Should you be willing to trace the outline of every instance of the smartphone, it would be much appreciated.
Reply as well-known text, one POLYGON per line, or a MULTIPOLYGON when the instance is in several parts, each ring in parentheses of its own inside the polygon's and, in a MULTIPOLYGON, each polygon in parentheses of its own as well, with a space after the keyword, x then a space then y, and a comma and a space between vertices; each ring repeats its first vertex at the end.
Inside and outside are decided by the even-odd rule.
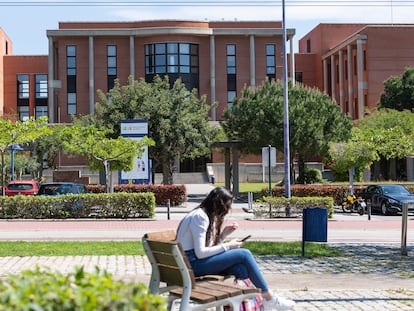
POLYGON ((250 238, 251 238, 251 235, 249 235, 240 240, 243 242, 244 242, 250 238))

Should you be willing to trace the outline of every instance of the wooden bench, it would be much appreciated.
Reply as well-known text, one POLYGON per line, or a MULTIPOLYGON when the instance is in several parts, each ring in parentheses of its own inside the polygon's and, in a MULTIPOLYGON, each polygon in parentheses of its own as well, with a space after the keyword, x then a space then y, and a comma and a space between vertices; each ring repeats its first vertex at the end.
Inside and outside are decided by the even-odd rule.
POLYGON ((223 310, 224 306, 231 306, 232 310, 238 311, 239 307, 243 300, 256 297, 260 293, 260 289, 254 288, 244 288, 218 280, 211 280, 215 277, 205 277, 197 282, 190 264, 180 243, 175 240, 175 234, 172 230, 163 232, 151 233, 146 234, 142 239, 144 249, 152 266, 152 271, 149 286, 149 292, 152 294, 158 294, 169 293, 169 309, 179 302, 179 311, 196 310, 204 310, 208 308, 216 308, 216 310, 223 310), (160 285, 165 282, 165 286, 160 285))

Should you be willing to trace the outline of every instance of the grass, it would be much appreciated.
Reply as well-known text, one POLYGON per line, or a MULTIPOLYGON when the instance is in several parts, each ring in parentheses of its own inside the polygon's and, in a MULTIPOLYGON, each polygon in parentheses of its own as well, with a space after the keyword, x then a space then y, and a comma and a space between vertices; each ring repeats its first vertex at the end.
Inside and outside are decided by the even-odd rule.
MULTIPOLYGON (((107 256, 112 255, 145 255, 141 241, 124 241, 118 242, 114 241, 96 242, 74 242, 68 241, 46 242, 34 242, 14 241, 12 242, 0 242, 0 257, 11 256, 74 256, 97 255, 107 256)), ((301 256, 302 246, 301 242, 255 242, 246 242, 244 246, 252 251, 253 254, 258 255, 300 256, 301 256)), ((305 251, 307 257, 326 257, 339 256, 342 254, 325 244, 306 242, 305 251)))

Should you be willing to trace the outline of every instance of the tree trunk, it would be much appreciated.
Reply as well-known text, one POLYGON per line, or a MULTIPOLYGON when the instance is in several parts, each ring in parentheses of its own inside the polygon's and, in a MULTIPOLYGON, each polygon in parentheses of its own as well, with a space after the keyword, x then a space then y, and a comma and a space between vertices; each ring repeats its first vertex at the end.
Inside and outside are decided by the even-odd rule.
POLYGON ((174 163, 174 159, 171 159, 173 160, 167 158, 162 161, 163 182, 163 184, 169 185, 174 183, 173 179, 174 163))

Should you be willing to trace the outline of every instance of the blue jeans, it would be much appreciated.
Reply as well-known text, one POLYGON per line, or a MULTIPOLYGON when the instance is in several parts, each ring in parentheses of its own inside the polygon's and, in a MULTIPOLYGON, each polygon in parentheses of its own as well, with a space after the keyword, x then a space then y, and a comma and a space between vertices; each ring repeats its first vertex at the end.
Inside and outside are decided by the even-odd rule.
POLYGON ((256 287, 261 289, 263 293, 268 292, 269 291, 268 286, 262 275, 256 262, 251 252, 247 249, 241 248, 231 249, 216 255, 201 259, 198 259, 195 254, 194 250, 190 250, 185 252, 193 269, 195 276, 201 276, 210 274, 223 275, 234 275, 236 279, 245 279, 249 278, 256 287))

